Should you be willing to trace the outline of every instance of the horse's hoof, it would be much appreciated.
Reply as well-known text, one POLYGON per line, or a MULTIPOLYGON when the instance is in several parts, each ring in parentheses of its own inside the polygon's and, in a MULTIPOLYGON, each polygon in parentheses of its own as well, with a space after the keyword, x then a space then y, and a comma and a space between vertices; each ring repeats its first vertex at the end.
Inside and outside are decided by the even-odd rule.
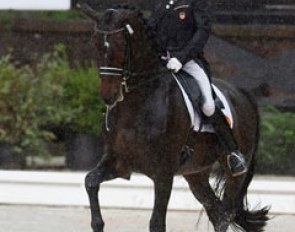
POLYGON ((100 221, 96 222, 92 222, 91 225, 93 232, 103 232, 104 226, 104 222, 98 222, 100 221))

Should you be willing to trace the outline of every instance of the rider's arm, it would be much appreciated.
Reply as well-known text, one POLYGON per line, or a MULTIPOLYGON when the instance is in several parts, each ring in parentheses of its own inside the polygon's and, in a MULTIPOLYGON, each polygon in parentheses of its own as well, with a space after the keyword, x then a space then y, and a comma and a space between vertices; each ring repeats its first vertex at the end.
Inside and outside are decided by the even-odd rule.
POLYGON ((190 6, 193 8, 193 12, 195 23, 195 29, 196 31, 191 39, 185 47, 180 51, 175 53, 174 56, 183 64, 184 64, 189 61, 192 57, 196 57, 197 55, 198 54, 203 52, 204 47, 208 40, 211 28, 210 17, 209 19, 208 9, 208 5, 206 1, 207 0, 200 0, 198 1, 193 1, 192 5, 190 6))

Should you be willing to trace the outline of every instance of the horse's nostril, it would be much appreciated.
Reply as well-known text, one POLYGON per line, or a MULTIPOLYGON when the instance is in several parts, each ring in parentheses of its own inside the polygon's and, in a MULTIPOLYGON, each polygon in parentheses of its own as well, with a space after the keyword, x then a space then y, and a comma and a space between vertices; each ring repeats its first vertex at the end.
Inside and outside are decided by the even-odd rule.
POLYGON ((112 105, 112 100, 109 98, 103 98, 104 101, 106 105, 112 105))
POLYGON ((121 79, 119 78, 110 77, 106 78, 104 77, 101 82, 100 89, 100 95, 104 102, 108 105, 113 105, 118 101, 119 95, 121 88, 121 79))
POLYGON ((117 98, 117 94, 115 93, 110 96, 108 97, 103 97, 104 102, 108 105, 112 105, 116 102, 117 98))

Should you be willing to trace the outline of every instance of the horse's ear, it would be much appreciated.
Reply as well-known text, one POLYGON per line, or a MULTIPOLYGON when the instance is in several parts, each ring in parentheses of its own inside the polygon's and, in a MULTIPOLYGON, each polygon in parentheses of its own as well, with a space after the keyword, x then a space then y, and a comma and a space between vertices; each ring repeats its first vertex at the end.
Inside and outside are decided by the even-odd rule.
POLYGON ((133 17, 137 17, 136 18, 142 15, 142 13, 140 9, 136 8, 134 8, 132 13, 133 17))
POLYGON ((93 20, 97 22, 99 21, 100 17, 100 15, 86 3, 82 2, 79 2, 76 4, 77 8, 81 9, 82 12, 87 16, 93 20))
POLYGON ((131 13, 129 13, 126 17, 123 22, 124 27, 125 26, 131 36, 134 32, 134 29, 132 25, 134 25, 135 22, 139 20, 137 19, 142 16, 142 14, 140 10, 136 8, 132 9, 131 13))

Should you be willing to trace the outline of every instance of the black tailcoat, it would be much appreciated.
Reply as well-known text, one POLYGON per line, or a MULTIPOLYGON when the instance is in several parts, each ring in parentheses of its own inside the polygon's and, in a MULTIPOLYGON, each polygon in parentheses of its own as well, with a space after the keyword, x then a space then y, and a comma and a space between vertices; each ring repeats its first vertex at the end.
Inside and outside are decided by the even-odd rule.
POLYGON ((152 30, 153 37, 157 45, 160 55, 166 55, 167 51, 169 51, 172 57, 175 57, 183 64, 193 59, 203 67, 209 75, 209 67, 203 56, 203 49, 208 40, 211 27, 207 1, 205 0, 172 0, 172 2, 168 0, 167 2, 163 1, 164 4, 157 9, 151 16, 149 20, 149 25, 151 32, 152 30))

